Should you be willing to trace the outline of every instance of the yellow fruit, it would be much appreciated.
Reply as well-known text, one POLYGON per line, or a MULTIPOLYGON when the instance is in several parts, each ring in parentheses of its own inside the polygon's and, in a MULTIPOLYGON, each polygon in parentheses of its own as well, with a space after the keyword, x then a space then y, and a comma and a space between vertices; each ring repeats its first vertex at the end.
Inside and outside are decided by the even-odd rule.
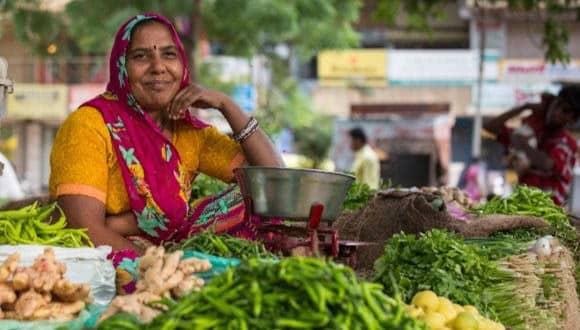
POLYGON ((474 316, 470 313, 466 312, 462 312, 457 315, 457 316, 451 323, 452 329, 457 330, 479 330, 479 326, 478 322, 474 316))
POLYGON ((464 311, 464 310, 463 306, 457 304, 453 304, 453 306, 456 312, 459 313, 464 311))
POLYGON ((439 305, 439 300, 437 296, 434 292, 430 291, 423 291, 416 293, 411 302, 416 306, 423 309, 426 312, 434 312, 438 309, 439 305))
POLYGON ((407 313, 410 317, 414 318, 418 318, 424 315, 424 311, 422 309, 411 305, 406 307, 407 313))
POLYGON ((439 329, 445 327, 445 318, 442 314, 435 312, 427 312, 426 314, 421 317, 421 320, 425 322, 430 328, 431 329, 439 329))
POLYGON ((470 305, 465 305, 463 308, 465 312, 467 312, 473 315, 473 316, 477 316, 480 315, 478 311, 474 306, 470 305))
POLYGON ((494 330, 495 328, 495 327, 492 321, 487 319, 484 319, 479 322, 479 330, 494 330))
POLYGON ((437 312, 441 314, 445 317, 446 321, 447 322, 448 322, 454 319, 458 313, 455 309, 452 302, 447 299, 448 298, 440 297, 439 300, 439 306, 437 310, 437 312))

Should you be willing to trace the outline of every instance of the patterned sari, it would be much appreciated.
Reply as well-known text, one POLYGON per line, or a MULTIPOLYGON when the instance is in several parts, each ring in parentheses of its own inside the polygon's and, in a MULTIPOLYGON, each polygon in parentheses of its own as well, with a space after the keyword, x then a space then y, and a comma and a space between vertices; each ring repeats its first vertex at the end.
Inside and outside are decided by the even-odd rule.
MULTIPOLYGON (((166 137, 152 118, 140 107, 131 91, 126 65, 126 52, 130 42, 133 29, 140 23, 149 20, 155 20, 164 24, 170 29, 184 65, 184 71, 181 88, 189 84, 189 75, 184 48, 172 24, 165 18, 156 14, 137 15, 128 20, 117 33, 110 58, 110 80, 107 86, 107 92, 86 103, 100 111, 110 133, 113 146, 117 156, 132 210, 143 233, 138 240, 158 244, 168 241, 179 241, 210 227, 219 232, 227 232, 234 235, 250 239, 255 238, 256 232, 255 223, 259 220, 244 221, 244 204, 238 189, 232 188, 218 195, 195 201, 190 201, 190 184, 184 181, 185 175, 181 167, 180 156, 176 149, 166 137)), ((133 259, 138 255, 133 251, 120 251, 111 256, 116 263, 122 263, 125 258, 133 259)), ((188 113, 184 120, 195 128, 202 129, 209 126, 188 113)))

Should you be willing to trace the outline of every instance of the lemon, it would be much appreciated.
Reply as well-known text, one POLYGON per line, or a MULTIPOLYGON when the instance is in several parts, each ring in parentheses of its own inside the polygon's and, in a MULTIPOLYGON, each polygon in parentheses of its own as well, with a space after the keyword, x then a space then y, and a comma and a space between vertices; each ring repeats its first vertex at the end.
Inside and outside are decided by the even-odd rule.
POLYGON ((457 316, 451 323, 452 329, 457 330, 479 330, 479 324, 475 317, 470 313, 466 312, 462 312, 457 315, 457 316))
POLYGON ((477 316, 480 315, 478 311, 474 306, 470 305, 465 305, 463 308, 465 312, 467 312, 473 315, 473 316, 477 316))
POLYGON ((416 293, 412 300, 412 304, 422 309, 426 312, 434 312, 438 309, 439 305, 439 300, 437 296, 434 292, 426 290, 428 291, 423 291, 416 293))
POLYGON ((446 321, 447 322, 448 322, 454 319, 458 313, 455 309, 453 303, 448 299, 444 297, 440 297, 439 300, 439 305, 437 311, 437 312, 441 314, 445 317, 446 321))
POLYGON ((464 311, 464 310, 463 306, 457 304, 453 304, 453 306, 457 314, 464 311))
POLYGON ((479 330, 494 330, 495 328, 494 322, 490 320, 486 319, 483 319, 483 320, 479 322, 479 330))
POLYGON ((430 328, 431 329, 439 329, 445 327, 445 318, 442 314, 435 312, 428 312, 426 313, 421 318, 421 320, 425 322, 430 328))
POLYGON ((412 305, 410 306, 406 306, 407 313, 410 317, 414 318, 418 318, 424 315, 424 311, 420 308, 419 308, 412 305))

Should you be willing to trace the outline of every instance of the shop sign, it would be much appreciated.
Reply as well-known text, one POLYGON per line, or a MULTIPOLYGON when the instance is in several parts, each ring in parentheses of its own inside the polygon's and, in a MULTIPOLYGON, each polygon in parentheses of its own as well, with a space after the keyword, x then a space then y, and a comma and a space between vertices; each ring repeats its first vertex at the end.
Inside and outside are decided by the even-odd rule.
POLYGON ((566 64, 553 64, 545 62, 543 59, 505 59, 500 61, 499 80, 503 82, 516 83, 545 82, 553 82, 561 80, 580 80, 580 60, 573 60, 566 64))
MULTIPOLYGON (((482 108, 499 108, 506 110, 519 104, 540 102, 541 94, 545 92, 556 93, 559 89, 557 85, 546 83, 522 84, 514 84, 499 83, 495 84, 484 84, 482 87, 482 95, 481 104, 482 108)), ((477 86, 473 86, 472 93, 472 101, 473 105, 476 105, 477 99, 477 86)))
POLYGON ((14 119, 35 119, 39 120, 48 119, 62 119, 66 117, 69 103, 68 94, 68 86, 63 84, 33 84, 19 83, 14 88, 14 92, 8 95, 6 107, 7 111, 7 118, 14 119))
POLYGON ((79 107, 84 103, 90 100, 103 93, 106 89, 106 85, 102 84, 80 84, 76 85, 71 85, 69 88, 69 96, 68 111, 71 112, 75 110, 79 107))
MULTIPOLYGON (((474 50, 390 50, 388 53, 388 81, 390 85, 419 86, 439 86, 470 85, 477 81, 479 70, 479 59, 478 52, 474 50)), ((496 81, 498 73, 498 57, 496 52, 492 51, 487 51, 484 60, 484 67, 483 78, 487 81, 496 81)))
POLYGON ((349 49, 347 50, 330 50, 319 52, 317 60, 318 65, 317 69, 320 86, 376 86, 378 87, 386 85, 386 75, 387 57, 386 50, 382 49, 349 49))

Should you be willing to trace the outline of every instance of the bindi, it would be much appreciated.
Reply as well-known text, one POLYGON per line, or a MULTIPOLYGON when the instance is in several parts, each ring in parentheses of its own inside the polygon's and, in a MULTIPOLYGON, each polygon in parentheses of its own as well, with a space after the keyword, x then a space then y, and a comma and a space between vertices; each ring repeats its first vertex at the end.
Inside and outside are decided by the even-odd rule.
POLYGON ((157 48, 157 46, 155 45, 153 45, 153 50, 156 50, 157 48))

